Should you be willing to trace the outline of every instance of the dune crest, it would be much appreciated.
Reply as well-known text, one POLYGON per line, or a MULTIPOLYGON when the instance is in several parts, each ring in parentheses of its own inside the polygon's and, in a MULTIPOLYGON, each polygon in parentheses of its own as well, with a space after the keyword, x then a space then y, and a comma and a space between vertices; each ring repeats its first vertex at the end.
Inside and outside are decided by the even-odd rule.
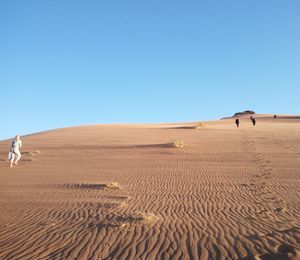
POLYGON ((236 128, 233 119, 205 122, 200 127, 201 131, 194 131, 198 123, 147 125, 103 125, 60 129, 23 137, 23 156, 18 166, 10 169, 6 160, 9 141, 0 142, 0 259, 273 259, 299 259, 300 243, 300 171, 300 117, 279 115, 276 120, 270 115, 255 115, 258 124, 254 127, 247 117, 241 119, 240 128, 236 128))

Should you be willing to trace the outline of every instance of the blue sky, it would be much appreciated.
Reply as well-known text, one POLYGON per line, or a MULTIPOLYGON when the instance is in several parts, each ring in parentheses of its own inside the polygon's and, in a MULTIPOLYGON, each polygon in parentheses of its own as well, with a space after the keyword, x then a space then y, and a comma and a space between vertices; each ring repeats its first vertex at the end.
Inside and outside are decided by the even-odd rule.
POLYGON ((13 0, 0 2, 0 84, 1 116, 0 139, 8 138, 17 134, 26 134, 43 130, 75 125, 101 123, 150 122, 178 122, 213 119, 232 114, 237 111, 251 109, 261 113, 279 113, 300 114, 299 104, 300 88, 300 2, 296 0, 285 1, 271 0, 185 1, 170 0, 162 1, 148 1, 56 0, 34 1, 13 0))

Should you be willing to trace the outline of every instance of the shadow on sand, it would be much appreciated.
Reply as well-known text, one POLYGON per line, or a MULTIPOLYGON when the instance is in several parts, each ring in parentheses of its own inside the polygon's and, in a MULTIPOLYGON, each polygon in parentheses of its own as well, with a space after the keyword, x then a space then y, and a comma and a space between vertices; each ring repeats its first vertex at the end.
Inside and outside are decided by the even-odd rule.
POLYGON ((276 253, 267 253, 259 255, 255 257, 253 256, 241 258, 240 260, 253 260, 257 259, 262 260, 283 260, 294 259, 298 259, 299 258, 296 258, 297 254, 296 250, 291 246, 286 244, 283 244, 279 246, 276 253))

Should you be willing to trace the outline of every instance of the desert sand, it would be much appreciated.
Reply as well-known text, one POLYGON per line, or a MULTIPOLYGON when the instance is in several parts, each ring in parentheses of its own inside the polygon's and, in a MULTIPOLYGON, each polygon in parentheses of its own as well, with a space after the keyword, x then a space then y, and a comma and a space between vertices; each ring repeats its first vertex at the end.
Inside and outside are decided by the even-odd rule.
POLYGON ((0 141, 0 259, 277 259, 299 259, 300 241, 300 119, 292 116, 281 116, 276 121, 269 115, 256 116, 257 124, 254 128, 248 118, 241 119, 240 129, 235 128, 234 119, 207 122, 195 130, 196 123, 137 125, 99 125, 64 128, 30 135, 23 137, 23 156, 18 166, 10 169, 6 159, 11 140, 0 141), (182 141, 179 148, 172 144, 176 141, 182 141))

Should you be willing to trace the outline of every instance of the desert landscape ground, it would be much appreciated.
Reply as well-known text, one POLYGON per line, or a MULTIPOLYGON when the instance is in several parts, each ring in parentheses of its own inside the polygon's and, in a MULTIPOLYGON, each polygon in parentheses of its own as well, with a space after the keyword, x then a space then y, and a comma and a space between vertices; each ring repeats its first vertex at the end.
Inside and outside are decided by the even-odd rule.
POLYGON ((18 167, 10 168, 6 160, 11 140, 0 141, 0 259, 7 259, 291 259, 300 259, 300 117, 280 116, 276 120, 270 115, 259 115, 257 119, 257 124, 254 128, 247 117, 242 118, 240 128, 235 128, 234 119, 205 122, 197 128, 196 123, 137 125, 99 125, 64 128, 30 135, 23 137, 23 156, 18 167))

